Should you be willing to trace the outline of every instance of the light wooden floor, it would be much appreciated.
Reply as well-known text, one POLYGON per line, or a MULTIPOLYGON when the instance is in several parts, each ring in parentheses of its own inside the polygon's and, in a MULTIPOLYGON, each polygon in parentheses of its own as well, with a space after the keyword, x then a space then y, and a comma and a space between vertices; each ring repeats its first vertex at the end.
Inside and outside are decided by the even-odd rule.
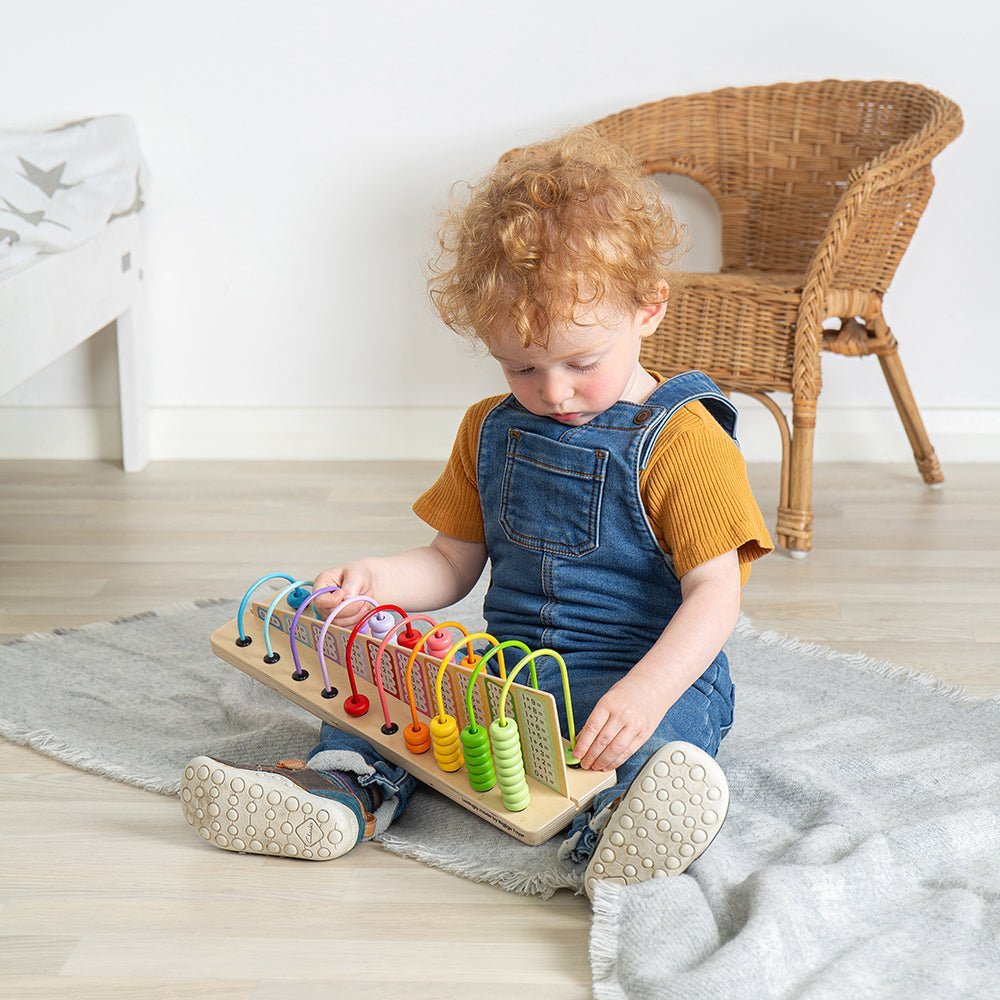
MULTIPOLYGON (((222 853, 202 843, 183 822, 177 802, 71 769, 28 750, 1 742, 0 994, 6 997, 255 998, 325 997, 359 989, 408 999, 466 997, 471 987, 487 997, 589 997, 588 901, 562 892, 548 902, 507 895, 364 845, 338 862, 312 864, 222 853), (497 962, 499 941, 517 961, 497 962)), ((420 543, 429 533, 408 511, 409 501, 437 474, 434 464, 158 464, 129 477, 107 463, 0 462, 0 636, 85 623, 201 597, 237 596, 263 571, 286 570, 306 576, 337 561, 420 543)), ((928 491, 910 466, 821 465, 816 472, 816 551, 802 563, 777 553, 758 564, 745 593, 744 608, 757 626, 893 660, 985 694, 1000 693, 1000 465, 947 467, 945 489, 928 491)), ((776 500, 775 467, 752 467, 755 490, 771 524, 776 500)))

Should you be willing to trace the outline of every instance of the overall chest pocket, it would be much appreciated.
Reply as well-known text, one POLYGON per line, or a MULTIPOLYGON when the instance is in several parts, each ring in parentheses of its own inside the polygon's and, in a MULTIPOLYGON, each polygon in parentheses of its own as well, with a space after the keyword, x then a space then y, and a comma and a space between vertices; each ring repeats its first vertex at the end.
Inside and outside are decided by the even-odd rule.
POLYGON ((607 451, 566 444, 515 428, 509 430, 499 509, 500 526, 509 540, 526 548, 559 555, 582 556, 596 549, 599 543, 599 523, 608 457, 607 451))

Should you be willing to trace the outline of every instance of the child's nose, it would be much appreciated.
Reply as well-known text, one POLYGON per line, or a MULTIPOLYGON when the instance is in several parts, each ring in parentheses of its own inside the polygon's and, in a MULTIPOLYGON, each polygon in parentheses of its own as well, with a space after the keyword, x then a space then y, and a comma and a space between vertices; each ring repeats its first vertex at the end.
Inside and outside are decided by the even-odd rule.
POLYGON ((560 405, 572 396, 573 391, 567 380, 556 374, 543 375, 540 393, 544 403, 551 405, 560 405))

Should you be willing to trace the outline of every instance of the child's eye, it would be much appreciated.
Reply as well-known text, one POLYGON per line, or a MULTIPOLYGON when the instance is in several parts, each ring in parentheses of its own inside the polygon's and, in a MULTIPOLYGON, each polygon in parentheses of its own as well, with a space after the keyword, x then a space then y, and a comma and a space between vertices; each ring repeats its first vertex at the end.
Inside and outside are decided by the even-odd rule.
POLYGON ((570 365, 570 367, 577 371, 582 372, 588 372, 594 370, 599 367, 599 362, 595 362, 588 365, 570 365))
POLYGON ((507 374, 513 376, 523 376, 530 375, 534 370, 533 366, 522 369, 505 369, 507 374))

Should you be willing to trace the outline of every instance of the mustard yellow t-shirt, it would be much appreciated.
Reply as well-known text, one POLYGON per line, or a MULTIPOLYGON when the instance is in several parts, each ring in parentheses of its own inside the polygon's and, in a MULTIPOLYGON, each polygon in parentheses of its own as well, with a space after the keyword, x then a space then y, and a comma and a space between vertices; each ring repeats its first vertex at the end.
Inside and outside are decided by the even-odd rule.
MULTIPOLYGON (((749 485, 744 460, 734 442, 700 402, 687 403, 672 415, 660 433, 639 482, 640 496, 651 528, 661 548, 671 555, 677 577, 719 555, 737 548, 743 585, 750 576, 750 563, 773 550, 773 543, 749 485)), ((476 459, 480 432, 485 417, 507 395, 497 395, 478 402, 468 409, 459 427, 450 458, 437 481, 413 503, 414 512, 434 529, 464 541, 485 541, 485 535, 477 483, 476 459)))

